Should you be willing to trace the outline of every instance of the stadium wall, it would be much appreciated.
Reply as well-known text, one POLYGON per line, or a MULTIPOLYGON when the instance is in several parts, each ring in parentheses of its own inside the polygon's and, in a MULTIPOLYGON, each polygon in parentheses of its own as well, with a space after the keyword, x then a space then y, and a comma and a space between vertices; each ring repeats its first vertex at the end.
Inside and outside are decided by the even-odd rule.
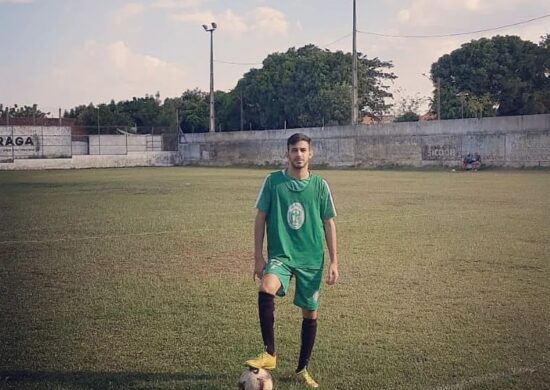
POLYGON ((71 144, 71 127, 63 126, 0 126, 0 162, 9 159, 18 159, 29 158, 33 159, 40 158, 58 158, 69 157, 72 155, 71 144))
POLYGON ((390 167, 394 166, 425 167, 460 167, 464 156, 469 153, 480 153, 484 166, 507 167, 550 167, 550 114, 539 115, 419 122, 409 122, 367 126, 349 126, 276 130, 188 134, 180 136, 180 162, 185 165, 218 166, 279 166, 285 163, 286 139, 297 131, 310 135, 313 139, 314 165, 332 167, 390 167))
POLYGON ((14 125, 10 126, 0 126, 0 170, 56 169, 120 167, 149 166, 168 166, 177 165, 180 154, 176 151, 164 151, 164 138, 160 135, 125 135, 73 135, 71 126, 14 125))
POLYGON ((133 167, 152 166, 170 166, 179 165, 179 152, 156 152, 129 152, 125 155, 75 155, 69 158, 29 159, 16 159, 10 163, 0 163, 0 170, 34 170, 57 169, 105 168, 133 167))

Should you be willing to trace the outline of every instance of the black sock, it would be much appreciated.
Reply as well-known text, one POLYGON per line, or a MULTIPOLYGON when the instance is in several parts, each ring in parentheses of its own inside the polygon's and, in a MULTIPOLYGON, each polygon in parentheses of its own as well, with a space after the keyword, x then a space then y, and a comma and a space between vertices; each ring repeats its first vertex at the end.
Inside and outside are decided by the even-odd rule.
POLYGON ((260 324, 262 336, 266 352, 272 355, 276 354, 275 353, 274 328, 274 296, 270 294, 263 292, 259 292, 258 299, 258 303, 260 324))
POLYGON ((308 365, 309 361, 313 348, 316 336, 317 326, 317 320, 304 318, 302 323, 301 342, 301 347, 298 365, 296 372, 303 370, 308 365))

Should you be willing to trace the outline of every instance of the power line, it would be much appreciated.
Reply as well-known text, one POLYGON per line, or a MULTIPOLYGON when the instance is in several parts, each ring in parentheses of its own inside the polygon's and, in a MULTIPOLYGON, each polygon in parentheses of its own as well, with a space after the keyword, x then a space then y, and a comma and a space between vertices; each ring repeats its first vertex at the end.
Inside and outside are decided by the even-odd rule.
POLYGON ((331 42, 321 46, 325 48, 342 40, 351 36, 353 34, 349 33, 351 34, 347 34, 331 42))
MULTIPOLYGON (((538 17, 514 23, 490 28, 464 32, 443 34, 421 35, 399 35, 387 34, 357 30, 358 33, 383 37, 394 38, 408 38, 417 39, 438 38, 459 36, 475 34, 478 33, 494 31, 525 24, 550 17, 550 14, 546 14, 538 17)), ((225 64, 246 66, 257 65, 261 65, 264 63, 245 63, 226 61, 218 60, 214 60, 214 62, 225 64)), ((335 40, 321 46, 319 47, 325 48, 351 36, 353 34, 347 34, 335 40)))
POLYGON ((237 65, 262 65, 262 63, 245 63, 233 62, 218 60, 214 60, 214 62, 226 64, 237 65))
POLYGON ((529 23, 535 21, 550 17, 550 14, 546 14, 538 17, 527 20, 514 23, 491 28, 484 29, 472 31, 455 33, 444 34, 422 35, 398 35, 386 34, 374 32, 360 31, 358 30, 357 32, 362 34, 393 38, 435 38, 450 37, 466 35, 492 31, 499 30, 515 26, 529 23))

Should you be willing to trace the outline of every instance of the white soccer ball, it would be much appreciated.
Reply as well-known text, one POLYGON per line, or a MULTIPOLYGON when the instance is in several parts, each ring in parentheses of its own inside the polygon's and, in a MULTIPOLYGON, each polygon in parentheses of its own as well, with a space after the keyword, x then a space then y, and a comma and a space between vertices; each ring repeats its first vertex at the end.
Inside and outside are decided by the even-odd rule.
POLYGON ((273 390, 273 380, 271 374, 267 371, 263 369, 247 368, 241 375, 239 379, 238 385, 239 390, 273 390))

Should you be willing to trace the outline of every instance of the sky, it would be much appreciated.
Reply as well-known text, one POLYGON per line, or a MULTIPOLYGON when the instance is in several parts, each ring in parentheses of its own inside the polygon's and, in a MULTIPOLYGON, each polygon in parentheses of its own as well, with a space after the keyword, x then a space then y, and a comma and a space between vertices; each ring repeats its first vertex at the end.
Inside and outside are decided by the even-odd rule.
MULTIPOLYGON (((57 115, 58 109, 67 110, 81 104, 105 103, 160 93, 161 98, 180 96, 187 89, 209 90, 209 70, 210 38, 201 26, 215 21, 218 27, 214 34, 214 65, 215 89, 229 91, 251 67, 260 68, 262 60, 269 54, 312 43, 325 49, 352 52, 352 0, 144 0, 138 1, 110 0, 0 0, 0 101, 5 106, 38 104, 40 110, 57 115)), ((397 79, 389 85, 397 100, 406 97, 430 97, 434 86, 428 78, 431 64, 441 56, 472 40, 497 35, 514 35, 538 43, 541 36, 550 33, 550 17, 495 31, 437 38, 418 38, 384 37, 364 33, 369 32, 390 35, 441 35, 475 31, 518 23, 550 14, 550 0, 395 0, 377 1, 357 0, 357 48, 362 54, 392 62, 397 79)))

